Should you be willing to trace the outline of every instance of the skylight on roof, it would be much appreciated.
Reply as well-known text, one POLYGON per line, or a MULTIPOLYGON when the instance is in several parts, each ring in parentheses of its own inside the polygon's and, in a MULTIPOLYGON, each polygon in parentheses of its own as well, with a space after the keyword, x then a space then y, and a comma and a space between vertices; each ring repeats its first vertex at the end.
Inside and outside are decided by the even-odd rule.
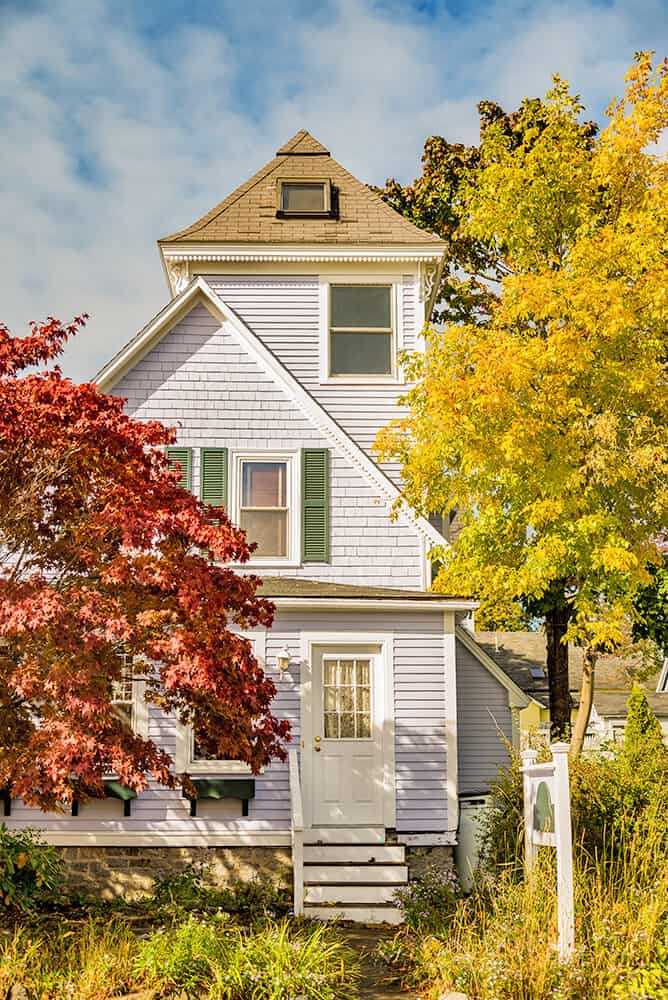
POLYGON ((532 666, 528 669, 532 678, 537 680, 545 678, 545 673, 543 667, 539 666, 532 666))

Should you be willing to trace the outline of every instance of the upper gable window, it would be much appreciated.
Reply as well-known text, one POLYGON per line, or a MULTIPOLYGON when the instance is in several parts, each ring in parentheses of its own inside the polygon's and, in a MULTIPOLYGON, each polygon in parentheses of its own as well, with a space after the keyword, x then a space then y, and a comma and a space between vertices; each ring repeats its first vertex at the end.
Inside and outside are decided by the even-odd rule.
POLYGON ((285 216, 317 216, 330 215, 331 207, 330 184, 326 181, 281 181, 279 185, 279 214, 285 216))
POLYGON ((394 330, 391 285, 374 285, 332 284, 330 290, 329 358, 329 375, 334 376, 389 376, 393 374, 394 330))

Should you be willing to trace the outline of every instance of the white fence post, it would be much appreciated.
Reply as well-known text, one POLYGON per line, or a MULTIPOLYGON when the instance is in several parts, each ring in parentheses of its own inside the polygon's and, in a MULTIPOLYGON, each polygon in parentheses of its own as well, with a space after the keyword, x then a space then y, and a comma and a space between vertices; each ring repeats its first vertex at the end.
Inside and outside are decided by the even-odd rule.
POLYGON ((570 746, 566 743, 553 743, 551 747, 554 765, 554 811, 557 846, 558 921, 559 937, 559 957, 561 962, 570 960, 574 950, 574 906, 573 861, 568 757, 570 746))
POLYGON ((304 826, 301 784, 297 751, 295 747, 288 749, 289 771, 289 781, 291 797, 291 832, 294 897, 293 909, 296 917, 303 916, 304 910, 304 826))
POLYGON ((533 820, 532 810, 531 779, 526 769, 534 764, 538 755, 536 750, 527 749, 521 752, 523 772, 524 834, 525 855, 524 862, 526 877, 530 876, 534 866, 536 854, 536 846, 532 838, 533 820))

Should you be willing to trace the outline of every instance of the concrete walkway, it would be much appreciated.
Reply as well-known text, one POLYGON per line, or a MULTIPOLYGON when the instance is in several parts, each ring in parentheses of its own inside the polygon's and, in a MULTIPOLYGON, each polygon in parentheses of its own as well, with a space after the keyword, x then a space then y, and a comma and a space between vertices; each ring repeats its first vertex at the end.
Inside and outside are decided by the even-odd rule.
POLYGON ((348 926, 339 929, 350 945, 359 953, 362 973, 362 977, 359 988, 359 1000, 419 1000, 417 994, 405 990, 396 984, 387 982, 389 971, 387 966, 381 959, 374 957, 375 950, 379 942, 389 937, 393 931, 367 927, 355 928, 348 926))

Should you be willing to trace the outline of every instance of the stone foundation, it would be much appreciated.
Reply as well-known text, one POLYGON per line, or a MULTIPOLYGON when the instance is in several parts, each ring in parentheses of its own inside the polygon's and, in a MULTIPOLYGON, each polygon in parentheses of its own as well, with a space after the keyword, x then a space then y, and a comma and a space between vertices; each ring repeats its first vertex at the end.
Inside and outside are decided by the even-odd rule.
POLYGON ((411 880, 432 868, 455 870, 454 851, 453 846, 406 846, 406 860, 409 870, 409 879, 411 880))
POLYGON ((68 885, 71 889, 94 893, 105 899, 124 897, 131 900, 151 892, 156 880, 180 873, 190 864, 206 864, 209 868, 209 878, 212 886, 225 886, 237 879, 246 881, 256 878, 270 879, 275 885, 290 886, 292 877, 290 848, 247 847, 243 846, 228 848, 218 847, 204 848, 158 847, 63 847, 58 850, 65 861, 68 885))

